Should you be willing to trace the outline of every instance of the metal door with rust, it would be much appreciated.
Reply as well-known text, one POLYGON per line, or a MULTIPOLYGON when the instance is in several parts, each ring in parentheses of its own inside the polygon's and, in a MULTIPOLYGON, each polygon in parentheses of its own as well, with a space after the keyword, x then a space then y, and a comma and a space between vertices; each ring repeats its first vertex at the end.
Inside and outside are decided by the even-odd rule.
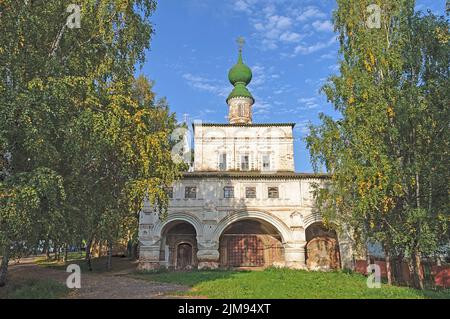
POLYGON ((264 245, 260 239, 255 235, 236 235, 232 236, 227 236, 226 243, 227 265, 233 267, 257 267, 264 266, 264 245))

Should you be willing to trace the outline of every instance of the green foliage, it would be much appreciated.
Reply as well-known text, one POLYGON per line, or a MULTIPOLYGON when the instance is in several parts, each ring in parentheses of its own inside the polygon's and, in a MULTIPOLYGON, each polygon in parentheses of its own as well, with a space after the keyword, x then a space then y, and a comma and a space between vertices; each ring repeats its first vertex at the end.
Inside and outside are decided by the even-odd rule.
POLYGON ((333 176, 327 188, 315 190, 318 204, 326 219, 333 220, 339 225, 350 225, 356 242, 363 245, 366 241, 374 239, 382 243, 386 251, 393 255, 411 257, 433 255, 440 245, 448 241, 450 177, 448 120, 450 116, 449 73, 450 60, 449 23, 445 18, 413 12, 414 0, 392 1, 377 1, 382 11, 382 25, 380 29, 366 27, 367 7, 373 1, 338 1, 338 8, 334 14, 335 28, 339 33, 341 58, 340 75, 331 77, 322 89, 342 117, 336 121, 325 115, 321 115, 322 125, 312 128, 307 140, 315 170, 319 170, 324 166, 333 176))
POLYGON ((163 214, 167 206, 168 199, 163 189, 178 177, 181 166, 172 163, 170 134, 176 126, 175 118, 164 99, 155 101, 151 82, 144 77, 134 78, 136 66, 143 62, 145 50, 149 48, 153 28, 149 20, 157 5, 153 0, 121 0, 110 2, 84 0, 77 3, 81 6, 81 29, 71 29, 66 26, 66 8, 72 1, 30 1, 26 2, 4 1, 0 4, 2 34, 0 38, 0 195, 0 247, 8 250, 20 244, 29 248, 47 246, 58 248, 96 241, 112 242, 119 238, 132 237, 136 235, 138 212, 145 197, 163 214))

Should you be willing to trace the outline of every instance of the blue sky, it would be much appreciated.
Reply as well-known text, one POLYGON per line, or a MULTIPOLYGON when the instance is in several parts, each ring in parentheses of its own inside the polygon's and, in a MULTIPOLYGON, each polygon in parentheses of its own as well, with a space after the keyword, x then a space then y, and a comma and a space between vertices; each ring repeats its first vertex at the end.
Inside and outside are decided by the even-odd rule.
MULTIPOLYGON (((227 78, 228 71, 237 59, 236 37, 245 36, 244 62, 252 68, 253 78, 249 88, 256 99, 253 122, 295 122, 295 149, 296 170, 300 172, 311 172, 309 153, 303 141, 309 121, 317 125, 319 112, 337 116, 333 108, 318 91, 329 76, 337 72, 337 53, 338 49, 330 18, 335 5, 335 0, 159 0, 157 10, 152 19, 155 30, 145 65, 139 72, 156 81, 154 88, 159 97, 167 97, 171 110, 176 112, 179 120, 183 120, 184 114, 188 114, 189 123, 195 120, 225 123, 227 114, 226 96, 231 92, 232 87, 227 78)), ((430 10, 444 14, 445 0, 417 0, 419 10, 430 10)))

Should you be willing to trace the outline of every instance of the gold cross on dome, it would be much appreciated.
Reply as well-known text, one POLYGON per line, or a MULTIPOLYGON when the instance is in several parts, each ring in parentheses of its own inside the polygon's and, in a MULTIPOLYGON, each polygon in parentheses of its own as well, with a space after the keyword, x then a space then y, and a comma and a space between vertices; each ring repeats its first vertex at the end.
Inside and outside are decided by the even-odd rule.
POLYGON ((241 36, 237 39, 237 42, 239 46, 239 51, 242 51, 243 47, 245 43, 245 39, 241 36))

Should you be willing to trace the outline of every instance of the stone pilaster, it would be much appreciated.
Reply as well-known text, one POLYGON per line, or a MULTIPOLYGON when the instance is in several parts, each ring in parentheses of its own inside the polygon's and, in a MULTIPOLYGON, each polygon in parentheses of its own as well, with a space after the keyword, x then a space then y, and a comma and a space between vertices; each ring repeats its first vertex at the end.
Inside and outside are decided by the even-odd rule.
POLYGON ((305 253, 306 241, 297 241, 293 242, 289 242, 284 244, 285 264, 286 267, 296 269, 306 269, 306 262, 305 253))
POLYGON ((219 260, 220 256, 219 249, 219 244, 216 242, 207 241, 209 242, 198 242, 198 249, 197 253, 198 265, 198 269, 217 269, 219 266, 219 260))
POLYGON ((160 245, 158 244, 155 244, 147 246, 141 245, 139 255, 139 261, 138 270, 144 271, 148 270, 152 270, 159 269, 161 265, 159 260, 160 254, 160 245))

